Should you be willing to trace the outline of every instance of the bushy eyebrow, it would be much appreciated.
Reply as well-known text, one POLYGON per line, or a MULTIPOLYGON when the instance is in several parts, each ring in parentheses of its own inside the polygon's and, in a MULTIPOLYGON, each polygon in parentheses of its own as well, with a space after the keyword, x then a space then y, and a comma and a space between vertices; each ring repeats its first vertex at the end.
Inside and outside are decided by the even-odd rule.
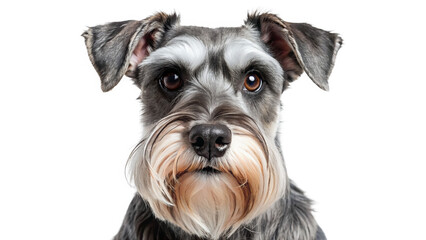
POLYGON ((204 43, 200 40, 195 37, 187 35, 183 35, 172 39, 165 46, 160 48, 156 50, 142 62, 141 67, 154 64, 160 62, 170 62, 179 63, 179 65, 184 65, 191 70, 194 70, 205 62, 207 55, 208 50, 204 43))
POLYGON ((226 63, 230 69, 244 69, 248 66, 254 62, 264 65, 282 75, 282 69, 278 62, 268 53, 259 45, 251 41, 246 39, 241 38, 239 39, 235 39, 227 43, 224 48, 224 59, 226 63))
POLYGON ((277 60, 274 58, 259 45, 249 40, 245 39, 237 39, 228 42, 224 48, 224 52, 223 56, 227 66, 233 71, 238 74, 244 75, 248 72, 253 70, 259 72, 265 80, 267 80, 269 84, 274 85, 281 85, 283 78, 283 70, 277 60))

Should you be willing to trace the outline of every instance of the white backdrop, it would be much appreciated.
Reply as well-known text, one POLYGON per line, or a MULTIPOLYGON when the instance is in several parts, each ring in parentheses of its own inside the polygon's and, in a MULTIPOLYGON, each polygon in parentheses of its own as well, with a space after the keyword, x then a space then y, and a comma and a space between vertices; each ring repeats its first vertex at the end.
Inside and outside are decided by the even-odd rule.
POLYGON ((128 155, 141 136, 138 90, 129 79, 123 79, 117 87, 107 94, 101 92, 99 79, 88 58, 81 33, 89 26, 115 21, 144 18, 157 11, 176 12, 181 14, 183 25, 196 25, 212 27, 241 25, 248 11, 257 9, 270 11, 291 22, 308 22, 320 28, 340 33, 344 40, 344 44, 338 55, 335 67, 330 79, 330 92, 325 92, 317 88, 305 74, 283 94, 282 142, 289 175, 315 202, 315 216, 330 240, 389 239, 425 239, 426 168, 426 79, 424 74, 426 49, 425 18, 424 8, 419 1, 285 1, 198 1, 188 2, 166 1, 40 1, 2 1, 0 8, 0 239, 59 239, 63 240, 88 239, 111 239, 118 229, 135 190, 126 182, 125 165, 128 155))

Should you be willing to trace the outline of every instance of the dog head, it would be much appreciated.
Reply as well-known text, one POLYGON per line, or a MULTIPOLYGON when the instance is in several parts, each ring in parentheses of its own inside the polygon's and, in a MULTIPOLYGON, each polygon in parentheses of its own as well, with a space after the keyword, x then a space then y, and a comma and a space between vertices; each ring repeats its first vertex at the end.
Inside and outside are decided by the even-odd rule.
POLYGON ((331 72, 336 54, 342 41, 337 35, 313 27, 307 24, 285 22, 275 15, 254 13, 249 16, 242 27, 213 29, 198 27, 180 26, 177 14, 159 13, 140 21, 116 22, 90 28, 83 34, 90 58, 101 79, 102 91, 110 91, 125 74, 140 88, 143 113, 144 137, 132 153, 129 162, 130 173, 140 195, 148 202, 156 217, 169 222, 192 234, 216 239, 223 234, 230 234, 240 226, 262 213, 287 192, 289 183, 277 138, 281 94, 289 84, 304 72, 322 89, 328 90, 328 78, 331 72))

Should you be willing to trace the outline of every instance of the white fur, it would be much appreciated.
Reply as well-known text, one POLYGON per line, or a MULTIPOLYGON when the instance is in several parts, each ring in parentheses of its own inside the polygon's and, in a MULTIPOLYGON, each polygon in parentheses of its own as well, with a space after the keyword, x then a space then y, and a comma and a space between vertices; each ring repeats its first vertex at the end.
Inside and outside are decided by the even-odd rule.
POLYGON ((209 174, 197 172, 206 166, 207 162, 202 160, 183 139, 182 134, 185 128, 183 122, 169 122, 167 118, 161 121, 147 138, 145 144, 140 146, 130 160, 130 173, 141 196, 148 201, 156 217, 171 222, 189 233, 218 240, 221 235, 233 233, 241 224, 246 223, 266 210, 279 198, 283 195, 286 188, 286 173, 278 150, 274 147, 273 139, 265 139, 267 146, 273 146, 268 149, 269 156, 265 154, 258 139, 248 131, 240 127, 231 125, 233 141, 230 148, 225 155, 217 160, 217 167, 222 173, 209 174))
POLYGON ((261 62, 264 62, 268 65, 274 68, 275 71, 282 74, 282 69, 277 61, 270 55, 258 44, 247 39, 243 38, 235 38, 237 39, 228 40, 225 46, 224 51, 224 58, 227 64, 230 69, 235 69, 240 70, 245 68, 253 60, 257 60, 261 62))
POLYGON ((169 61, 171 60, 176 62, 183 63, 192 70, 196 69, 199 66, 205 61, 207 54, 207 49, 203 42, 196 38, 190 36, 185 35, 174 38, 166 44, 166 46, 162 47, 155 51, 143 61, 140 65, 142 66, 149 65, 158 61, 169 61))

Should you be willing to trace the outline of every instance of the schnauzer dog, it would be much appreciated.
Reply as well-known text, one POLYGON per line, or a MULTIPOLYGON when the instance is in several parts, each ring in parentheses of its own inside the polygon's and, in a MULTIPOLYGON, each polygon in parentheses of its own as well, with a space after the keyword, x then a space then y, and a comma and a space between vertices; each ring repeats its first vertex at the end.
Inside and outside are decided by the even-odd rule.
POLYGON ((115 240, 165 239, 242 239, 325 240, 325 235, 312 216, 311 201, 288 178, 279 142, 278 131, 280 108, 280 95, 304 71, 314 83, 324 90, 328 89, 328 79, 342 41, 338 35, 301 23, 288 23, 271 13, 257 13, 249 14, 243 26, 234 28, 212 28, 181 26, 177 14, 158 13, 143 20, 116 22, 92 27, 83 33, 90 60, 100 77, 102 90, 110 91, 125 74, 141 89, 140 99, 142 104, 144 136, 131 154, 127 165, 131 179, 138 191, 129 207, 122 225, 115 240))

